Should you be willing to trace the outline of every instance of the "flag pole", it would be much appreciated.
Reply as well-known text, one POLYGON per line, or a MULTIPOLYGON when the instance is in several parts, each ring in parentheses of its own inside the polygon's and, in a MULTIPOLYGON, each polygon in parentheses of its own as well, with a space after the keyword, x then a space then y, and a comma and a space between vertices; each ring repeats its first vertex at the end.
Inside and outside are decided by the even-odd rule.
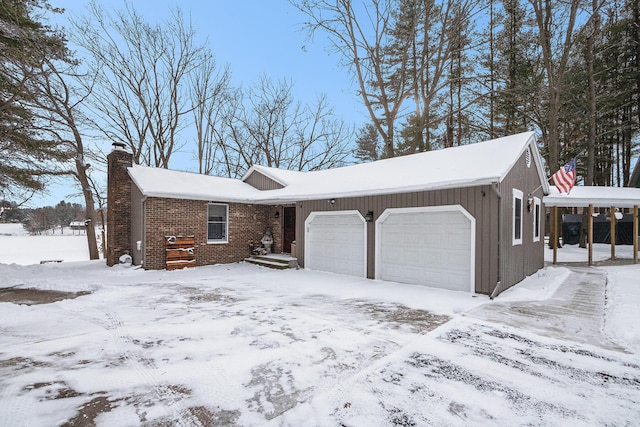
MULTIPOLYGON (((529 194, 532 194, 536 192, 537 191, 542 188, 543 184, 538 187, 532 192, 529 194)), ((547 178, 546 182, 548 182, 552 179, 555 174, 547 178)), ((577 162, 577 156, 573 158, 576 160, 576 164, 577 162)), ((575 181, 575 171, 574 172, 574 183, 575 181)), ((574 165, 574 170, 575 170, 575 166, 574 165)))
MULTIPOLYGON (((533 194, 542 188, 543 184, 541 184, 541 185, 531 192, 530 194, 533 194)), ((546 182, 549 182, 552 178, 552 176, 551 176, 547 178, 546 182)))

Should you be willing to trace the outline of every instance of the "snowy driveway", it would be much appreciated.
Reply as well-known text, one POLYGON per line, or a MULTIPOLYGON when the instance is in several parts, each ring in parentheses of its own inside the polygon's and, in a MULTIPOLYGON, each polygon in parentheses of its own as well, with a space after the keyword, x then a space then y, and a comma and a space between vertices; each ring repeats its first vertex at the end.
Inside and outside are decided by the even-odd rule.
MULTIPOLYGON (((90 293, 48 304, 22 305, 0 302, 0 425, 238 425, 524 425, 639 424, 640 416, 640 361, 637 355, 602 347, 591 339, 582 342, 528 328, 526 321, 515 322, 508 309, 495 310, 505 315, 494 317, 488 299, 467 294, 304 271, 273 271, 245 265, 207 267, 174 272, 147 272, 105 267, 97 263, 21 267, 0 265, 4 288, 28 288, 90 293)), ((556 270, 535 280, 533 286, 565 279, 556 270)), ((563 287, 548 291, 561 299, 563 287)))
POLYGON ((507 293, 492 303, 481 306, 467 314, 477 318, 506 324, 533 332, 544 336, 584 343, 619 351, 625 351, 605 331, 606 309, 605 305, 607 297, 606 291, 607 275, 604 270, 585 267, 570 267, 571 272, 553 294, 541 301, 512 300, 507 293))

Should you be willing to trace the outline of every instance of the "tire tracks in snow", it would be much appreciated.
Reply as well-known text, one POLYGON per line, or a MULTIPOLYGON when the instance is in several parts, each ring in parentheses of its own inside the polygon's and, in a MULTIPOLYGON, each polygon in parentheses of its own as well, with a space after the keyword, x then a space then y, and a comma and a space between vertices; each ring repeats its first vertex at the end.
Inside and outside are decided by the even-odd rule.
POLYGON ((113 337, 113 342, 121 357, 130 363, 136 373, 143 381, 145 386, 152 390, 155 395, 169 410, 170 421, 172 425, 183 427, 204 426, 197 417, 193 415, 184 400, 184 395, 175 391, 171 386, 166 384, 160 377, 160 373, 155 361, 145 356, 137 347, 123 320, 113 311, 101 310, 107 319, 106 329, 110 331, 113 337))
POLYGON ((23 400, 28 398, 23 396, 21 392, 24 388, 25 383, 24 379, 28 374, 28 372, 22 372, 25 368, 14 369, 15 364, 21 363, 15 358, 0 360, 0 372, 4 371, 8 368, 14 368, 11 372, 11 376, 4 376, 0 381, 0 426, 20 425, 23 420, 29 419, 30 409, 30 405, 23 400))

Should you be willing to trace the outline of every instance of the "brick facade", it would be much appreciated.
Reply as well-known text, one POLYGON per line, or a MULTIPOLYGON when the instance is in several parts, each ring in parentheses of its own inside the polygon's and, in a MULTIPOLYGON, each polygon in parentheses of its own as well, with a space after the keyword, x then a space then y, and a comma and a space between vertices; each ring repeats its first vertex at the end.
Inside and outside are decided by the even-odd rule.
MULTIPOLYGON (((251 204, 212 202, 225 204, 229 205, 228 232, 228 243, 219 243, 213 244, 207 243, 207 201, 160 198, 147 198, 144 211, 146 228, 144 262, 144 269, 165 269, 165 236, 174 235, 195 236, 195 249, 196 265, 200 266, 216 264, 232 263, 241 261, 250 255, 250 246, 251 242, 258 246, 268 226, 274 231, 275 222, 273 207, 251 204)), ((281 239, 274 234, 274 245, 281 247, 281 239)))
POLYGON ((131 180, 126 169, 131 166, 133 157, 132 154, 121 148, 116 148, 107 156, 108 166, 107 222, 106 262, 109 267, 119 263, 120 256, 126 253, 131 253, 130 241, 131 231, 131 180))
POLYGON ((165 236, 175 235, 194 236, 196 265, 200 266, 238 262, 249 256, 251 243, 258 247, 267 228, 271 229, 274 240, 272 252, 280 252, 282 247, 282 207, 251 204, 216 202, 228 205, 228 243, 207 243, 207 235, 208 201, 148 197, 143 204, 141 199, 134 197, 132 203, 132 181, 127 170, 132 165, 133 155, 121 148, 115 148, 107 157, 108 167, 107 244, 107 266, 117 265, 121 256, 126 253, 132 254, 132 213, 133 203, 139 203, 135 209, 145 227, 143 252, 141 258, 144 269, 166 269, 165 236))
POLYGON ((282 227, 283 221, 283 210, 281 206, 270 206, 268 217, 268 224, 272 233, 274 241, 272 247, 272 253, 278 253, 282 252, 282 239, 283 231, 282 227), (278 218, 275 217, 276 211, 278 214, 278 218))

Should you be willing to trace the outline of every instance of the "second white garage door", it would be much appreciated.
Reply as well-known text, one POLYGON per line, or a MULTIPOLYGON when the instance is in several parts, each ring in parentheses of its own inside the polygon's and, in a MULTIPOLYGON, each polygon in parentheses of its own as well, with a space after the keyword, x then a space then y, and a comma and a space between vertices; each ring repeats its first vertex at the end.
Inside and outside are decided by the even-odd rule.
POLYGON ((305 222, 305 267, 311 269, 361 277, 366 277, 366 222, 358 211, 334 211, 332 212, 312 212, 305 222))
POLYGON ((397 209, 387 209, 376 222, 376 278, 412 284, 424 285, 454 290, 474 291, 475 251, 475 220, 461 205, 397 209))

